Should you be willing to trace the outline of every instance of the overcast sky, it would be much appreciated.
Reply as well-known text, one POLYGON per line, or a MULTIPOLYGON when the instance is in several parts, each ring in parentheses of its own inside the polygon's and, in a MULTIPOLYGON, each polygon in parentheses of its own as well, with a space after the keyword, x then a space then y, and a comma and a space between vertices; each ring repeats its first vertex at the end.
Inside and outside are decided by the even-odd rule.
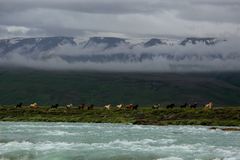
POLYGON ((0 38, 19 36, 58 36, 62 35, 73 36, 90 36, 95 35, 118 36, 155 36, 168 35, 184 37, 184 36, 215 37, 225 37, 240 36, 240 0, 0 0, 0 38))

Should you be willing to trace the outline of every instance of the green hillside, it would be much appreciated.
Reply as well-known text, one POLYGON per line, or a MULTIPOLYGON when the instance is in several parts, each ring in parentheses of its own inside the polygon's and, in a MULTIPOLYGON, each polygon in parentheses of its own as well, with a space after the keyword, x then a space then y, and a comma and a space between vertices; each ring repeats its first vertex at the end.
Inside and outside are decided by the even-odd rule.
POLYGON ((137 103, 141 105, 150 105, 155 103, 159 103, 163 104, 172 103, 180 104, 186 102, 194 102, 205 103, 211 100, 216 104, 221 105, 240 105, 240 73, 215 73, 189 74, 157 73, 105 73, 95 72, 45 71, 24 69, 0 69, 0 104, 14 104, 19 102, 28 103, 36 102, 43 105, 57 103, 61 104, 72 103, 76 105, 82 103, 101 105, 110 103, 114 104, 123 103, 137 103))

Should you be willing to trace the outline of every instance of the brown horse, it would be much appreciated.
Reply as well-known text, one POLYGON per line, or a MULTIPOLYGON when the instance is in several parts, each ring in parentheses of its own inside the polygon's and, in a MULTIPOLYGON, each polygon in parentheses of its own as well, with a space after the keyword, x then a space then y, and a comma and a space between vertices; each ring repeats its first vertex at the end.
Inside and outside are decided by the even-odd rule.
POLYGON ((86 110, 92 110, 94 107, 94 105, 92 104, 86 108, 88 109, 86 110))
POLYGON ((138 103, 137 105, 131 104, 130 104, 126 106, 127 109, 132 110, 137 110, 138 108, 138 103))
POLYGON ((84 110, 83 109, 85 108, 85 104, 83 103, 84 104, 79 105, 78 109, 84 110))

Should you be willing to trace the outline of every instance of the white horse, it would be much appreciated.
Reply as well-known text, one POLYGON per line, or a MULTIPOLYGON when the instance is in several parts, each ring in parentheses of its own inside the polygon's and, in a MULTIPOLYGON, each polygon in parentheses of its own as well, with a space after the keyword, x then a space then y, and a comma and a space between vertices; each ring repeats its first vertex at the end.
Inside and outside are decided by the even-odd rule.
POLYGON ((37 103, 36 102, 31 104, 30 103, 30 108, 37 109, 38 107, 37 103))
POLYGON ((213 109, 213 104, 214 103, 210 102, 209 103, 205 105, 204 109, 206 110, 210 110, 213 109))
POLYGON ((74 106, 72 105, 74 104, 69 104, 67 105, 66 106, 67 110, 68 109, 74 106))
POLYGON ((152 109, 158 109, 162 106, 159 104, 154 104, 152 107, 152 109))
POLYGON ((105 105, 104 108, 105 109, 110 110, 111 108, 111 104, 107 104, 109 105, 105 105))
POLYGON ((123 104, 120 104, 116 106, 116 108, 121 109, 123 108, 123 104))

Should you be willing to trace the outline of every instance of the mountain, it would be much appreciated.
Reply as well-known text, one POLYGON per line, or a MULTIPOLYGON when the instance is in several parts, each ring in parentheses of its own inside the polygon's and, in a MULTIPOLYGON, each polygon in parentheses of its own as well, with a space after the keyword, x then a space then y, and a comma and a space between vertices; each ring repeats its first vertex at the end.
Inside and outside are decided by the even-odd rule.
POLYGON ((131 39, 127 39, 114 37, 91 37, 87 39, 81 43, 77 42, 75 37, 37 37, 35 38, 19 38, 1 39, 0 42, 0 55, 7 54, 11 52, 24 53, 42 52, 46 52, 59 47, 68 45, 69 46, 79 46, 83 48, 102 47, 102 49, 106 50, 107 49, 111 49, 115 48, 119 46, 124 46, 128 48, 133 48, 136 46, 140 46, 145 48, 150 47, 152 47, 162 45, 170 45, 174 46, 179 45, 185 46, 190 45, 203 44, 207 46, 216 44, 222 42, 222 41, 215 38, 188 38, 181 40, 166 39, 152 38, 148 40, 141 40, 143 41, 136 44, 131 43, 131 39))
POLYGON ((88 48, 97 46, 98 45, 103 45, 105 50, 106 49, 107 49, 116 47, 121 44, 126 44, 126 43, 125 39, 121 38, 109 37, 90 37, 89 39, 84 46, 84 48, 88 48))
MULTIPOLYGON (((188 61, 201 61, 204 59, 213 60, 218 59, 216 60, 231 59, 235 59, 239 56, 233 52, 229 55, 219 53, 219 52, 208 54, 203 54, 197 51, 202 49, 209 50, 216 45, 220 46, 227 41, 215 38, 200 38, 194 37, 182 39, 158 38, 140 39, 142 38, 129 38, 107 37, 92 37, 88 38, 74 37, 37 37, 33 38, 20 38, 0 39, 0 57, 9 61, 12 59, 16 60, 15 56, 25 56, 20 59, 32 59, 35 61, 42 61, 51 60, 58 61, 60 60, 69 63, 76 62, 83 62, 104 63, 108 62, 129 63, 135 62, 136 63, 140 63, 148 61, 152 61, 162 59, 168 61, 179 62, 187 60, 188 61)), ((194 63, 189 65, 195 65, 194 63)), ((183 65, 184 68, 187 68, 183 65)))
POLYGON ((66 44, 73 45, 77 45, 73 37, 39 37, 37 38, 18 38, 4 39, 0 40, 0 54, 6 54, 11 52, 26 53, 41 52, 48 51, 55 48, 59 46, 68 45, 66 44))
POLYGON ((197 38, 193 37, 191 38, 187 38, 183 40, 180 44, 185 46, 185 45, 189 44, 193 44, 194 45, 200 43, 207 45, 214 45, 220 41, 221 40, 219 40, 215 38, 197 38))
POLYGON ((158 45, 164 45, 168 44, 164 42, 163 43, 161 39, 153 38, 151 39, 145 43, 144 42, 144 47, 150 47, 158 45))

